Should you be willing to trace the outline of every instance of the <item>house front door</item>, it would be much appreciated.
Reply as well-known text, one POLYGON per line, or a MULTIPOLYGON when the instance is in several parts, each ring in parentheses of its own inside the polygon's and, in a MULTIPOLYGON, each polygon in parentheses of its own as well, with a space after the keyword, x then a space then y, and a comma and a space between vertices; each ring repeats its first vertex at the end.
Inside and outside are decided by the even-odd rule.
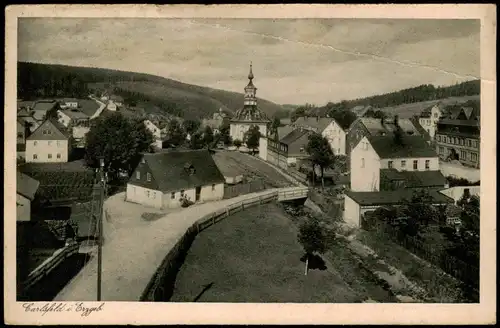
POLYGON ((196 187, 195 194, 195 200, 198 201, 200 200, 201 188, 202 187, 196 187))

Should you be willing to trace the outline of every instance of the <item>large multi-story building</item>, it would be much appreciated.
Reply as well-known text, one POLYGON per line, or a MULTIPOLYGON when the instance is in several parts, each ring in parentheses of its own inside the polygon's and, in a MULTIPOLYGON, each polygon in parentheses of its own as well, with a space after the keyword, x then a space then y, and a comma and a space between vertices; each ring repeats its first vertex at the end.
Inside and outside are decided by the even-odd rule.
POLYGON ((480 167, 480 121, 475 119, 470 120, 450 119, 443 119, 438 122, 435 142, 436 140, 436 150, 441 160, 457 160, 464 165, 476 168, 480 167))
POLYGON ((60 162, 67 162, 72 149, 72 136, 63 125, 54 119, 47 119, 26 139, 26 162, 49 163, 60 162))
MULTIPOLYGON (((420 136, 404 136, 401 144, 397 144, 393 136, 369 136, 362 139, 351 153, 351 190, 358 192, 376 192, 385 189, 394 189, 388 186, 396 184, 398 179, 408 180, 411 178, 413 181, 415 177, 404 173, 399 175, 398 172, 424 172, 439 171, 439 161, 434 149, 420 136)), ((415 186, 414 180, 411 185, 415 186)))

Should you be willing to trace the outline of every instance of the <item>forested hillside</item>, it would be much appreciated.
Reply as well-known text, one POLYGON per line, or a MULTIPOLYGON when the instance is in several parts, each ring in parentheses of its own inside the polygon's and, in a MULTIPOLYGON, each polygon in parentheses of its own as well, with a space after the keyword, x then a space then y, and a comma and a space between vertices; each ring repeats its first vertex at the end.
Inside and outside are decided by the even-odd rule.
POLYGON ((298 107, 292 111, 290 116, 293 121, 296 117, 304 115, 315 116, 324 116, 329 114, 331 118, 339 115, 343 112, 342 116, 347 117, 346 124, 354 119, 354 116, 344 112, 358 106, 372 106, 374 111, 380 110, 392 116, 398 115, 402 118, 408 118, 419 114, 422 110, 439 102, 446 106, 457 103, 463 103, 467 101, 479 101, 480 87, 480 80, 474 80, 450 86, 442 87, 436 87, 432 85, 423 85, 390 93, 352 100, 345 100, 336 103, 330 102, 323 106, 315 106, 310 104, 306 104, 298 107))
MULTIPOLYGON (((124 97, 132 98, 142 102, 149 102, 160 108, 163 112, 185 118, 201 118, 210 116, 221 108, 231 112, 238 110, 243 104, 243 94, 183 83, 178 81, 148 74, 128 72, 107 69, 18 62, 18 98, 26 100, 49 97, 87 97, 90 91, 98 86, 117 92, 124 97)), ((285 110, 279 105, 259 98, 259 108, 271 117, 276 113, 281 113, 285 110)), ((241 88, 242 90, 246 82, 244 73, 242 75, 241 88)))
POLYGON ((343 101, 332 106, 341 104, 349 108, 361 105, 364 106, 371 106, 376 108, 380 108, 396 106, 403 104, 415 103, 420 102, 443 99, 451 97, 457 97, 479 95, 480 93, 480 80, 473 80, 450 86, 440 86, 436 87, 432 84, 422 85, 385 94, 351 100, 343 101))

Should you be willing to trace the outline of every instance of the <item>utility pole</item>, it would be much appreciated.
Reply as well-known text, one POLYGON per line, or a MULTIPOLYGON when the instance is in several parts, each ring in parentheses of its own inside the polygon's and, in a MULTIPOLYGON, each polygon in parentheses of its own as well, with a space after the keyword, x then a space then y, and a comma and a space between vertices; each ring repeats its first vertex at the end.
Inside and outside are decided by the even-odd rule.
POLYGON ((97 281, 97 301, 101 301, 102 273, 102 255, 103 233, 103 221, 104 217, 103 212, 103 207, 104 199, 106 191, 106 181, 104 171, 104 160, 101 156, 100 161, 100 167, 99 171, 100 175, 100 197, 98 211, 98 216, 97 214, 99 224, 98 229, 98 258, 97 281))

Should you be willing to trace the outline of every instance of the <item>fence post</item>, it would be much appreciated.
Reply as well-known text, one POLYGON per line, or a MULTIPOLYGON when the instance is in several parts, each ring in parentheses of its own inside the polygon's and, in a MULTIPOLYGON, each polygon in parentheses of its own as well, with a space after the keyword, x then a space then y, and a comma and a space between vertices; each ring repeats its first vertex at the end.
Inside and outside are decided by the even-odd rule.
POLYGON ((259 196, 259 204, 262 204, 262 198, 263 197, 259 196))
POLYGON ((244 203, 242 200, 241 204, 241 208, 243 211, 244 207, 244 203))

